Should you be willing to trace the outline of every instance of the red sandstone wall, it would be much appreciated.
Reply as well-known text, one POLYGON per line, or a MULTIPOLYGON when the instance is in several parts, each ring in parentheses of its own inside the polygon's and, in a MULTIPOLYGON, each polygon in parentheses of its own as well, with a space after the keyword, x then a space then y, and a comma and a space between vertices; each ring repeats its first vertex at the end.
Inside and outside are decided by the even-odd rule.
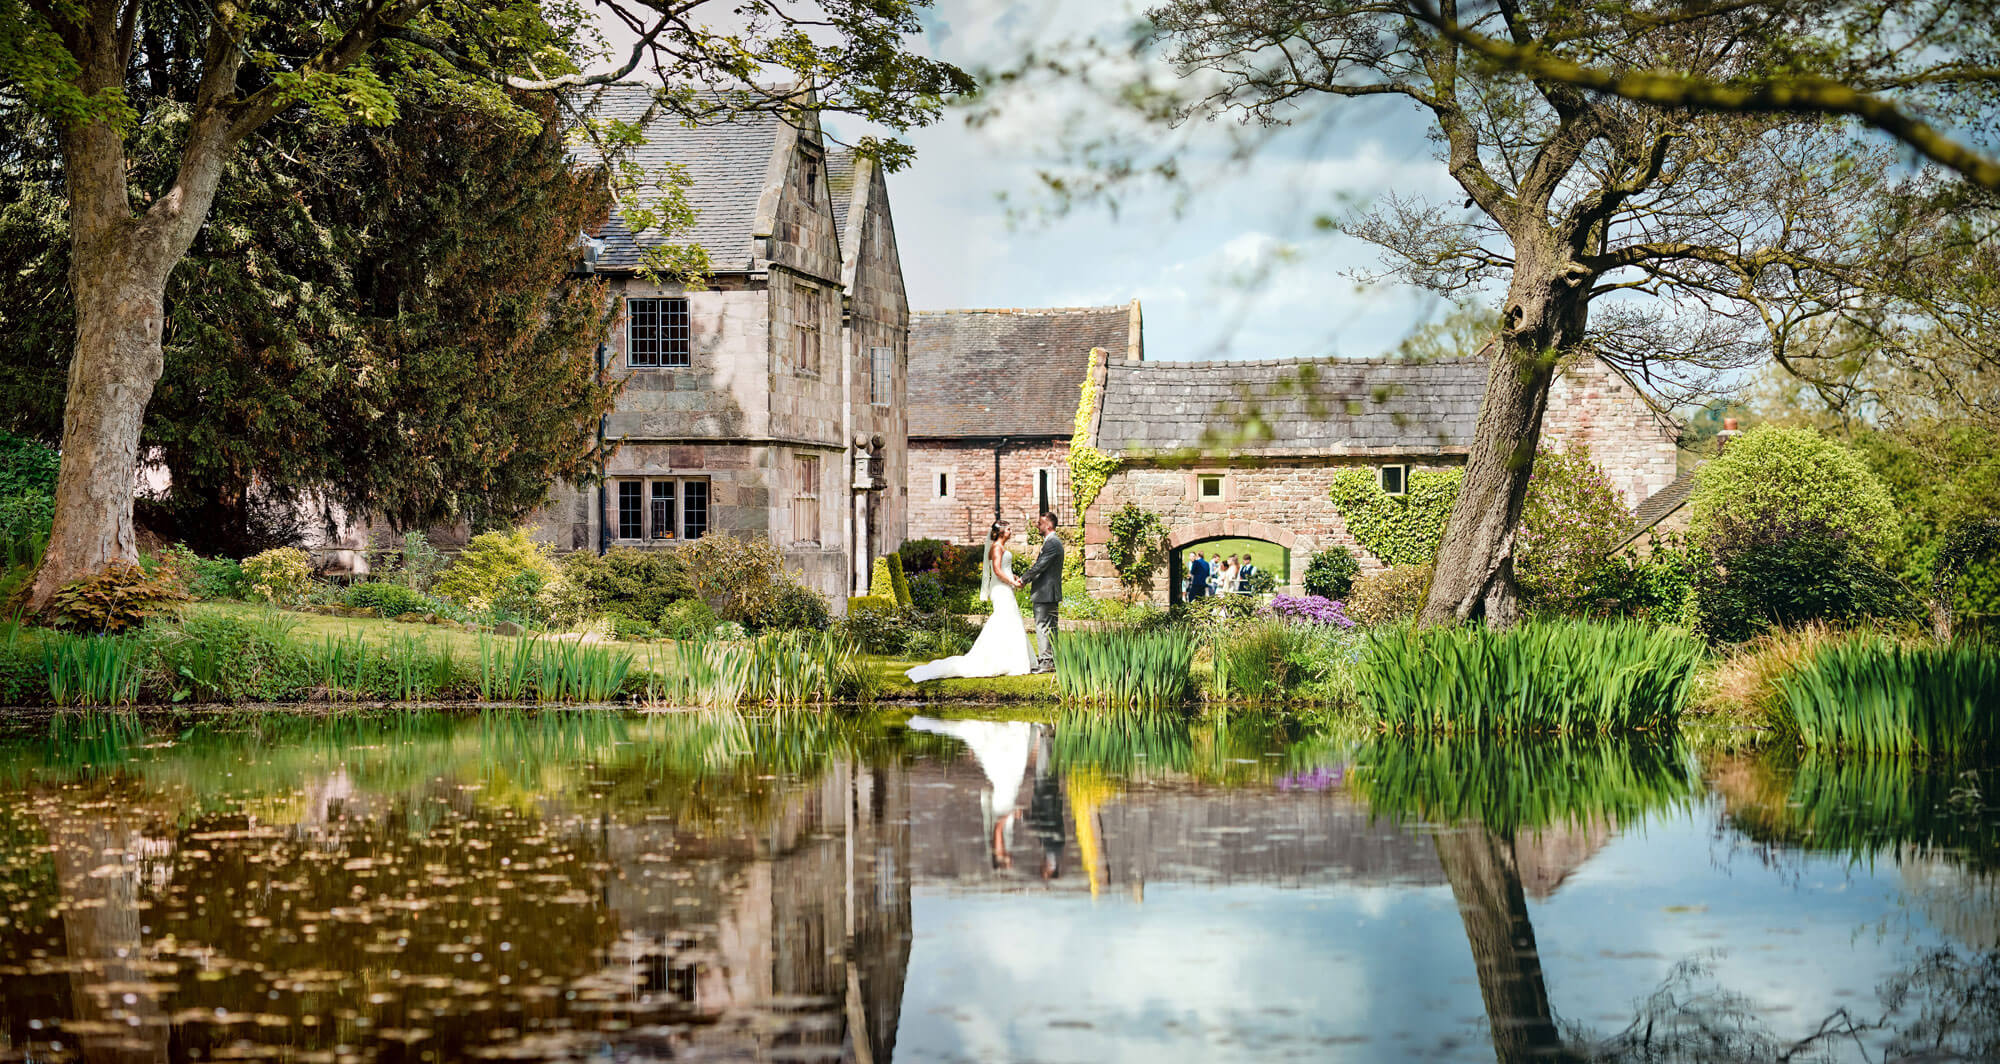
POLYGON ((1593 361, 1561 371, 1552 387, 1544 424, 1544 445, 1559 448, 1581 441, 1624 497, 1624 505, 1631 510, 1676 479, 1678 427, 1656 412, 1624 378, 1602 362, 1593 361))
MULTIPOLYGON (((994 448, 990 442, 969 444, 947 443, 931 440, 912 440, 909 449, 908 538, 933 538, 962 543, 983 541, 992 519, 994 494, 994 448), (941 471, 951 473, 952 491, 947 499, 936 496, 936 474, 941 471)), ((1058 493, 1067 493, 1066 469, 1068 440, 1008 445, 1001 458, 1001 510, 1021 528, 1030 527, 1036 508, 1036 470, 1049 467, 1059 472, 1058 493)), ((1059 514, 1069 508, 1058 504, 1059 514)))

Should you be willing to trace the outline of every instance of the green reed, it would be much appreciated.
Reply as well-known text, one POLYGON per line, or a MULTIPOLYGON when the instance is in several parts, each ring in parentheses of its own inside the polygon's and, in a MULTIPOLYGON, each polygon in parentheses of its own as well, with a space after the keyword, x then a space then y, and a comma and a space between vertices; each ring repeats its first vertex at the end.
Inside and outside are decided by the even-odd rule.
POLYGON ((1418 630, 1402 626, 1375 633, 1353 674, 1362 704, 1390 731, 1410 733, 1496 732, 1573 734, 1667 727, 1674 723, 1686 701, 1704 649, 1691 635, 1638 622, 1530 622, 1502 631, 1472 626, 1418 630))
POLYGON ((146 644, 137 636, 83 636, 57 632, 43 638, 43 669, 51 700, 58 706, 113 706, 133 703, 137 699, 145 670, 146 644))
POLYGON ((1545 738, 1528 741, 1476 734, 1451 737, 1382 737, 1356 753, 1353 779, 1375 813, 1396 819, 1448 825, 1474 823, 1502 833, 1603 820, 1626 823, 1652 810, 1695 802, 1703 791, 1698 770, 1686 748, 1676 743, 1653 737, 1613 737, 1584 742, 1545 738))
POLYGON ((367 693, 369 654, 367 645, 359 631, 344 637, 328 635, 319 642, 308 646, 306 654, 310 671, 325 691, 328 701, 359 700, 367 693))
POLYGON ((514 639, 505 642, 483 635, 479 638, 479 692, 481 700, 487 702, 521 702, 529 696, 531 678, 534 674, 537 655, 536 641, 530 639, 514 639))
POLYGON ((592 703, 611 701, 619 696, 634 661, 631 652, 604 645, 583 643, 570 640, 539 641, 535 642, 536 659, 534 668, 536 696, 542 702, 592 703))
POLYGON ((854 647, 847 639, 832 632, 781 631, 764 633, 749 641, 750 664, 744 693, 750 700, 776 706, 798 706, 829 703, 865 693, 864 678, 854 647))
POLYGON ((1188 699, 1192 686, 1191 670, 1195 647, 1192 635, 1181 627, 1144 631, 1125 627, 1089 632, 1066 633, 1056 658, 1055 682, 1060 699, 1068 704, 1138 709, 1179 706, 1188 699))
POLYGON ((2000 739, 2000 650, 1980 644, 1901 646, 1879 637, 1862 636, 1825 645, 1778 683, 1784 713, 1807 747, 1915 756, 1955 756, 1993 748, 2000 739))
POLYGON ((697 706, 709 709, 733 709, 738 706, 750 684, 753 656, 752 648, 746 643, 702 638, 680 641, 674 646, 672 668, 664 671, 656 662, 650 671, 645 698, 649 705, 697 706))

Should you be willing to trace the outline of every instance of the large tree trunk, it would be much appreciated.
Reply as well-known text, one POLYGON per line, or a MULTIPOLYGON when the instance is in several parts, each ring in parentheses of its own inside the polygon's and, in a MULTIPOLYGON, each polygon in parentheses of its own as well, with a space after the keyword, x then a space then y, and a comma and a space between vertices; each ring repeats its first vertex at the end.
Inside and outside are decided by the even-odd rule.
POLYGON ((1479 619, 1499 628, 1515 623, 1520 613, 1513 558, 1515 535, 1522 513, 1549 392, 1559 358, 1582 343, 1586 324, 1590 276, 1567 262, 1567 256, 1525 246, 1520 248, 1498 342, 1493 346, 1487 386, 1460 490, 1438 548, 1433 578, 1419 623, 1426 626, 1479 619))
POLYGON ((1575 1060, 1575 1054, 1566 1051, 1556 1028, 1512 845, 1481 826, 1440 831, 1434 838, 1437 852, 1457 903, 1470 945, 1498 1064, 1575 1060))

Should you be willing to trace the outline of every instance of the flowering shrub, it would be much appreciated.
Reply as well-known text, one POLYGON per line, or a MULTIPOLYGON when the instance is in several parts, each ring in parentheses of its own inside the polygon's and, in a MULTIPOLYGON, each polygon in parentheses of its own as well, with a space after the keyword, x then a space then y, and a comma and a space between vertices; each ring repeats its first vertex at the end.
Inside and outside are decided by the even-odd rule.
POLYGON ((308 556, 302 549, 285 547, 266 550, 245 560, 242 564, 243 579, 248 583, 248 595, 278 605, 294 604, 302 600, 310 588, 313 576, 308 556))
POLYGON ((1308 595, 1300 597, 1281 595, 1275 597, 1264 611, 1271 616, 1318 625, 1335 625, 1342 628, 1353 628, 1356 622, 1347 615, 1342 603, 1317 595, 1308 595))
POLYGON ((1539 608, 1568 613, 1582 613, 1591 605, 1595 577, 1607 557, 1628 532, 1632 519, 1619 493, 1581 445, 1574 444, 1564 451, 1540 450, 1535 460, 1516 542, 1516 567, 1523 594, 1539 608))

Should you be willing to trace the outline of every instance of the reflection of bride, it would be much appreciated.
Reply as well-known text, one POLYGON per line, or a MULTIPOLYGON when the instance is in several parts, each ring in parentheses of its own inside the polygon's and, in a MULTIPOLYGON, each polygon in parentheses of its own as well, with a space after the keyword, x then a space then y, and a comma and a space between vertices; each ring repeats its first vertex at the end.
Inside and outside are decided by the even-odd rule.
POLYGON ((982 795, 982 812, 996 866, 1011 866, 1006 834, 1019 812, 1019 794, 1036 738, 1035 724, 1021 721, 943 720, 918 716, 909 720, 908 727, 914 730, 952 736, 966 743, 987 777, 988 786, 982 795))
POLYGON ((1033 664, 1033 657, 1013 590, 1023 585, 1012 575, 1008 545, 1013 531, 1007 522, 996 521, 989 532, 982 575, 980 596, 994 606, 969 652, 910 668, 906 674, 914 684, 945 677, 979 677, 1029 674, 1033 664))

